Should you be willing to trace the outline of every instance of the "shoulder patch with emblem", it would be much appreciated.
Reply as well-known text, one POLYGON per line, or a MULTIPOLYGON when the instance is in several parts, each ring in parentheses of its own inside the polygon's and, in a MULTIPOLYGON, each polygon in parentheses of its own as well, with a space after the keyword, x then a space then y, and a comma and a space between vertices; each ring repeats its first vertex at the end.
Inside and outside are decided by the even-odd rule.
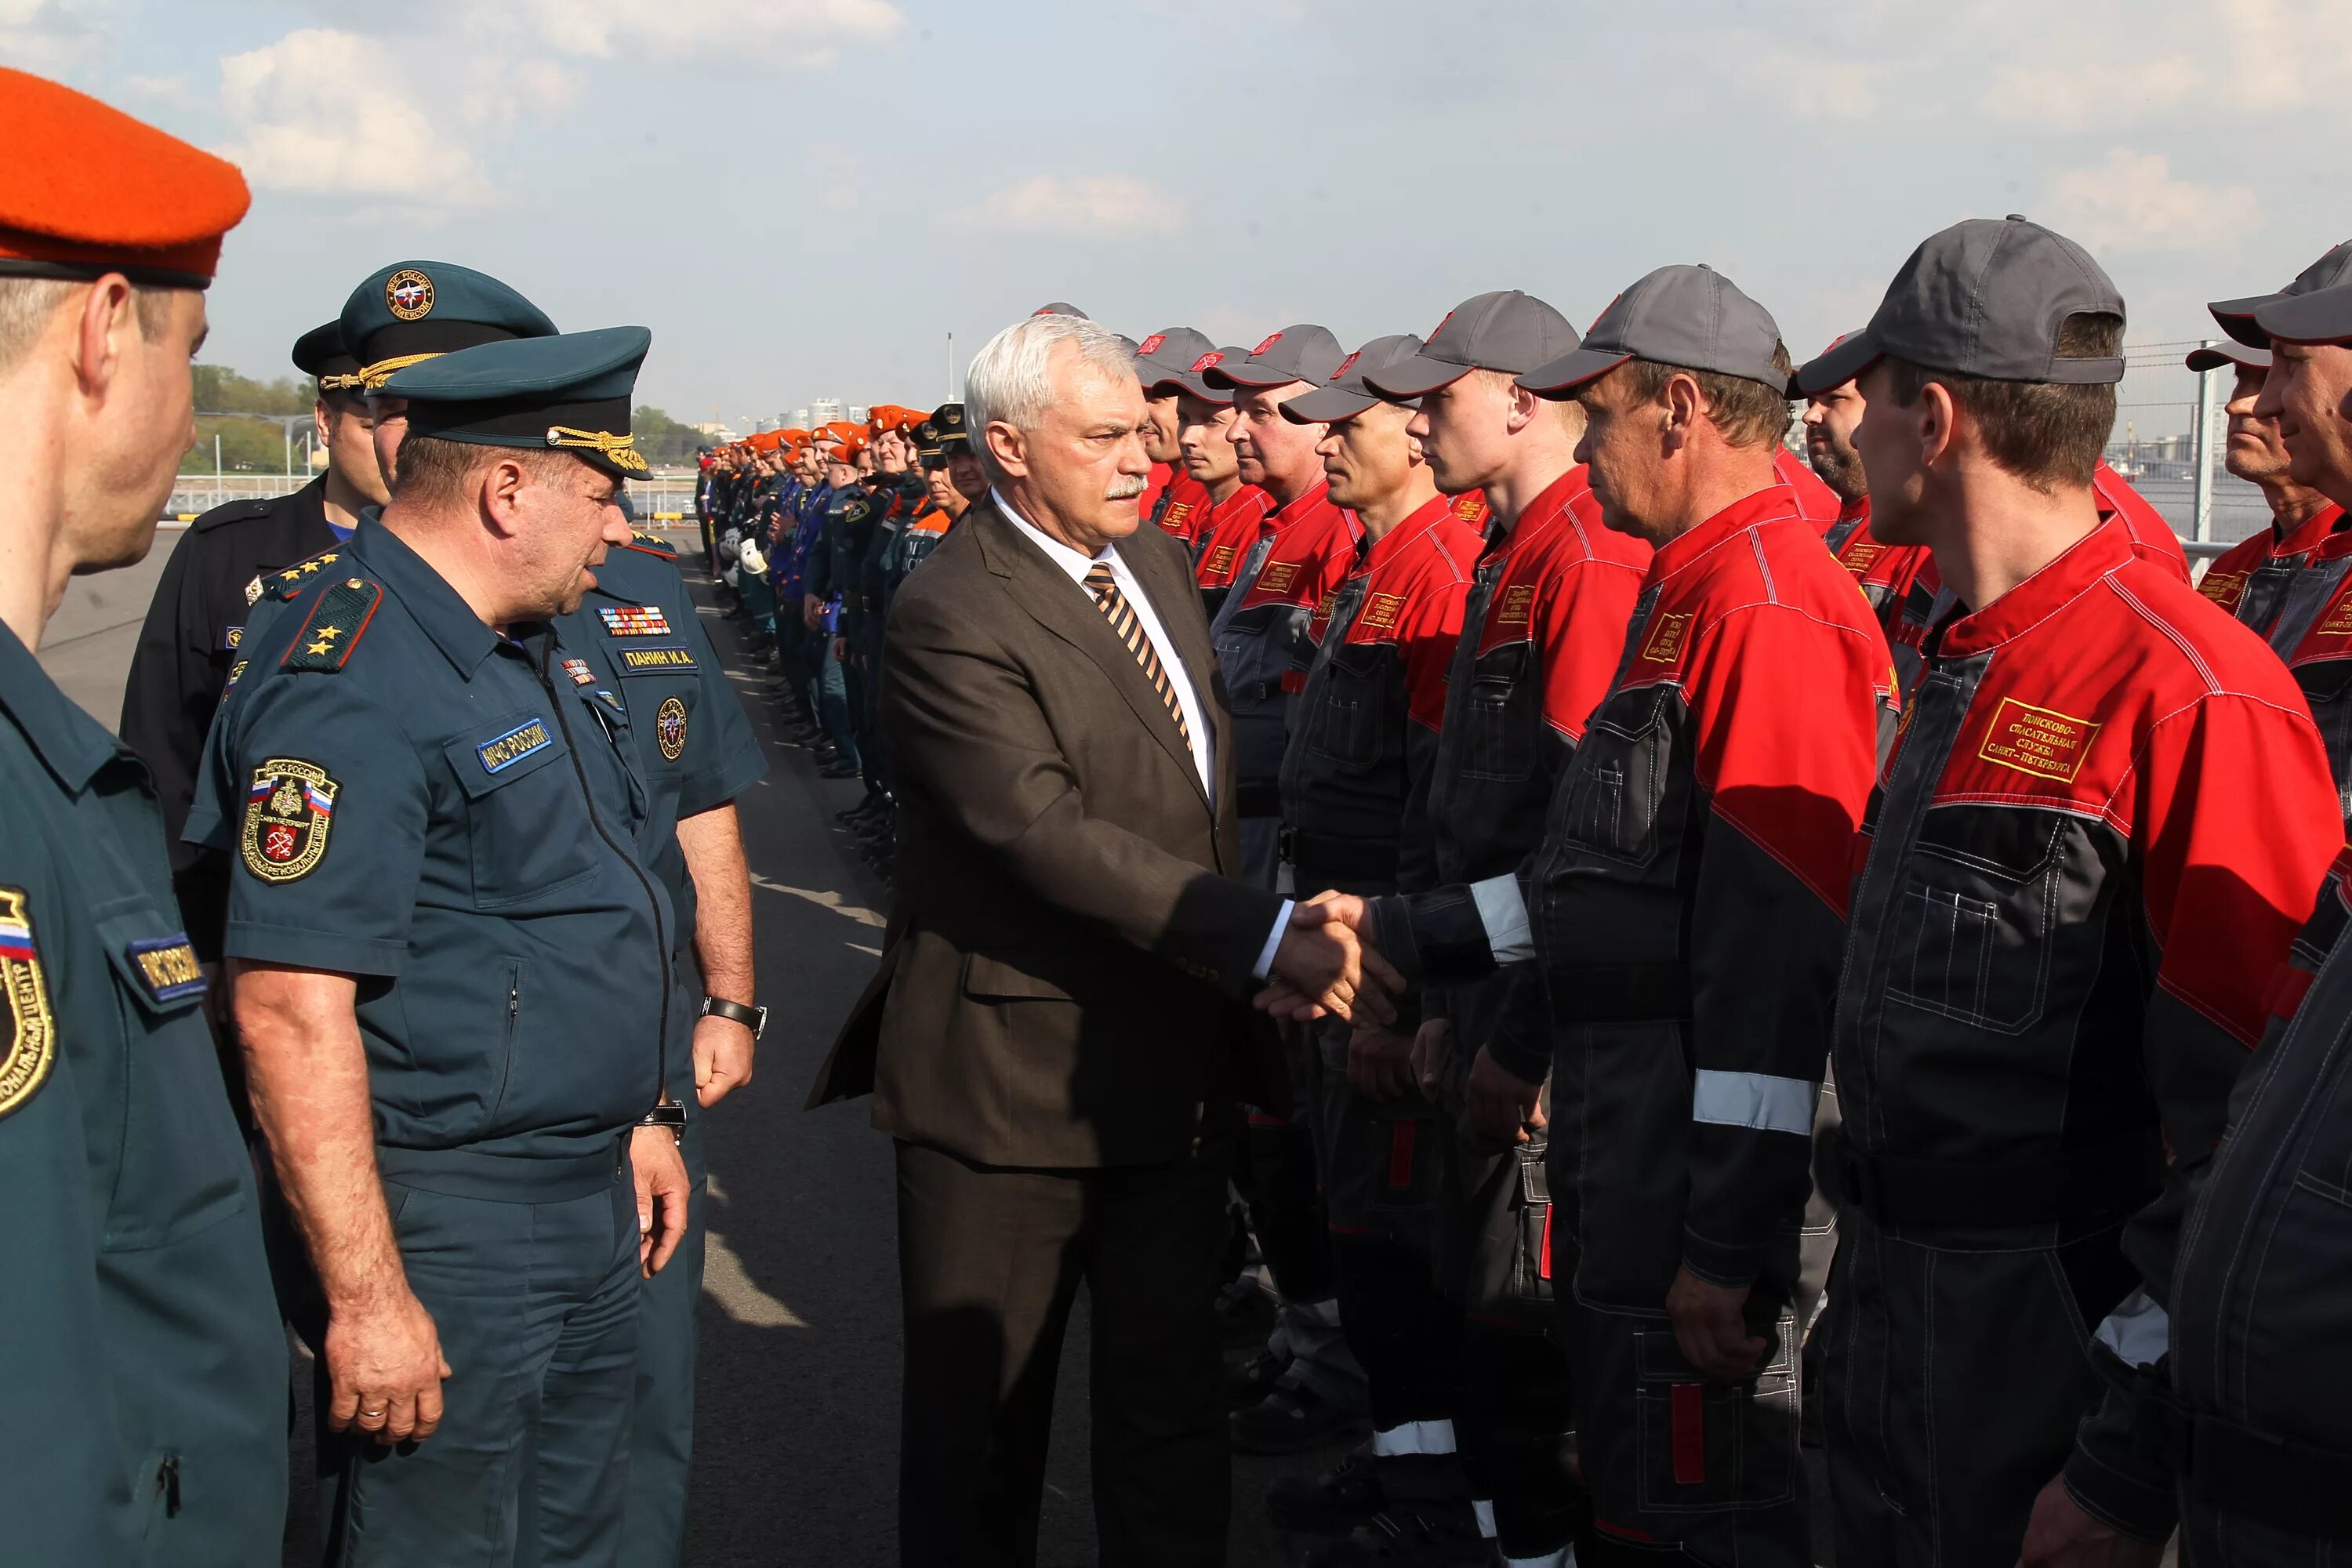
POLYGON ((272 596, 282 601, 290 599, 322 571, 339 560, 340 549, 327 551, 297 563, 281 571, 268 575, 264 586, 272 596))
POLYGON ((341 786, 323 767, 299 758, 269 758, 254 769, 241 832, 241 854, 246 869, 261 880, 280 884, 299 879, 316 868, 327 847, 335 800, 341 786))
POLYGON ((616 637, 668 637, 673 635, 663 608, 656 604, 621 606, 599 605, 598 614, 609 636, 616 637))
POLYGON ((383 591, 378 584, 355 576, 331 586, 318 596, 299 634, 294 638, 280 664, 289 670, 336 672, 344 667, 382 600, 383 591))
POLYGON ((264 586, 261 575, 256 574, 246 585, 243 593, 246 605, 249 607, 258 601, 263 592, 264 586))
POLYGON ((659 749, 666 761, 677 762, 686 748, 688 723, 687 709, 679 697, 670 696, 661 703, 656 712, 656 735, 659 749))
POLYGON ((6 1049, 0 1052, 0 1117, 20 1108, 43 1085, 54 1063, 57 1035, 45 979, 34 938, 28 895, 20 889, 0 886, 0 984, 6 992, 11 1029, 6 1049))

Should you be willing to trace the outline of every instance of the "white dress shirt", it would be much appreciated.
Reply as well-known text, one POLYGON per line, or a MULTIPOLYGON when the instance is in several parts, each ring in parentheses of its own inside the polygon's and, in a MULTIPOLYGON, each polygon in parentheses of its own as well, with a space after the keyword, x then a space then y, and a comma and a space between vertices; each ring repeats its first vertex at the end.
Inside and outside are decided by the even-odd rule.
MULTIPOLYGON (((1043 532, 1023 516, 1001 489, 992 489, 992 500, 1007 520, 1094 602, 1083 584, 1087 574, 1098 562, 1109 564, 1116 585, 1134 612, 1183 710, 1192 759, 1202 788, 1213 806, 1215 784, 1213 724, 1200 703, 1183 660, 1178 656, 1149 595, 1113 545, 1107 545, 1099 555, 1090 557, 1043 532)), ((1286 899, 1260 953, 1255 973, 1259 979, 1268 975, 1282 934, 1288 925, 1293 905, 1286 899)))

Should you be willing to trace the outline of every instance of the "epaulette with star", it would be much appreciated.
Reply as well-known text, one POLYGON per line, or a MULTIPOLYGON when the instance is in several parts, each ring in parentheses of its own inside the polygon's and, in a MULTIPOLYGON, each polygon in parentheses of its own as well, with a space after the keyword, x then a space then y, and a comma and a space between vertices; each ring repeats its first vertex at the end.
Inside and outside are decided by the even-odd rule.
POLYGON ((676 548, 656 535, 642 531, 633 531, 633 536, 627 547, 674 561, 677 553, 676 548))
POLYGON ((326 551, 296 563, 264 579, 268 595, 282 602, 290 600, 321 572, 338 561, 341 552, 339 548, 326 551))
POLYGON ((383 597, 382 585, 363 578, 352 577, 329 586, 318 595, 299 633, 293 640, 280 663, 283 668, 295 671, 339 672, 345 665, 383 597))

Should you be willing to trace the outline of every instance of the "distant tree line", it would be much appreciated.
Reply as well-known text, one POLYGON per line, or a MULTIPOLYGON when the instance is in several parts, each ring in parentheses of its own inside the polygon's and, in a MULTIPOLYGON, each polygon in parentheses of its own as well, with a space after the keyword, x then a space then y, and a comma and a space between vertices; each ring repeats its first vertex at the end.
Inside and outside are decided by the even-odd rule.
MULTIPOLYGON (((197 443, 180 462, 181 473, 214 473, 216 438, 220 468, 228 472, 283 473, 288 463, 284 426, 275 418, 206 417, 210 416, 308 416, 315 401, 315 388, 310 378, 291 375, 267 381, 247 377, 224 366, 199 364, 193 368, 197 443)), ((675 420, 658 408, 640 405, 632 416, 637 447, 653 466, 691 465, 704 438, 690 426, 675 420)), ((293 469, 303 473, 303 429, 294 426, 293 469)))

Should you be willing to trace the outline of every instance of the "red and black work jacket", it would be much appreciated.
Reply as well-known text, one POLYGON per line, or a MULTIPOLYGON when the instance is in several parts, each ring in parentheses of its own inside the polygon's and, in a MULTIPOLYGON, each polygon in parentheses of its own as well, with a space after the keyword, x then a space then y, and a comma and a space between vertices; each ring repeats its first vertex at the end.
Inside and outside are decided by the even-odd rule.
POLYGON ((1515 962, 1502 1018, 1486 1045, 1497 1065, 1533 1083, 1552 1073, 1551 1168, 1578 1173, 1574 1193, 1554 1189, 1555 1225, 1569 1217, 1581 1300, 1656 1312, 1679 1267, 1725 1285, 1793 1284, 1854 837, 1875 773, 1880 713, 1894 700, 1886 645, 1865 605, 1787 488, 1777 484, 1748 496, 1657 549, 1621 647, 1615 674, 1559 784, 1540 847, 1517 873, 1374 907, 1382 952, 1440 981, 1515 962))
POLYGON ((1329 502, 1328 485, 1319 484, 1266 516, 1210 627, 1232 714, 1237 812, 1244 816, 1279 816, 1278 782, 1297 684, 1286 678, 1311 657, 1310 621, 1318 602, 1347 575, 1362 531, 1353 514, 1329 502))
POLYGON ((1890 546, 1878 542, 1870 530, 1870 504, 1866 496, 1846 503, 1823 539, 1834 558, 1854 577, 1885 631, 1892 640, 1906 594, 1921 567, 1932 558, 1926 546, 1890 546))
MULTIPOLYGON (((1979 612, 1957 614, 1933 629, 1866 826, 1867 858, 1856 888, 1832 1046, 1843 1123, 1841 1182, 1849 1203, 1913 1237, 2006 1230, 2025 1247, 2120 1234, 2115 1300, 2083 1302, 2088 1320, 2121 1306, 2134 1270, 2156 1309, 2164 1307, 2188 1189, 2221 1135, 2230 1088, 2263 1026, 2266 995, 2342 836, 2324 747, 2293 681, 2259 639, 2136 550, 2126 518, 2111 516, 2069 551, 1979 612)), ((2130 1452, 2137 1408, 2115 1399, 2080 1434, 2069 1484, 2108 1516, 2147 1527, 2170 1506, 2163 1465, 2130 1452)))
POLYGON ((1160 500, 1176 475, 1183 470, 1174 465, 1155 460, 1151 463, 1144 489, 1138 497, 1139 515, 1146 521, 1151 521, 1160 500))
POLYGON ((2352 529, 2328 533, 2306 556, 2290 582, 2268 633, 2269 646, 2284 658, 2317 725, 2335 784, 2339 811, 2347 822, 2352 822, 2352 529))
POLYGON ((1814 525, 1817 531, 1825 535, 1843 517, 1843 500, 1800 456, 1784 447, 1775 450, 1774 467, 1779 481, 1791 491, 1801 515, 1814 525))
POLYGON ((1254 548, 1271 534, 1263 525, 1267 515, 1275 509, 1274 498, 1257 486, 1243 485, 1220 503, 1213 503, 1206 509, 1194 539, 1196 578, 1207 613, 1213 620, 1254 548))
POLYGON ((1192 551, 1207 524, 1212 505, 1207 489, 1179 466, 1173 469, 1168 482, 1150 500, 1145 515, 1152 524, 1183 542, 1192 551))
MULTIPOLYGON (((2210 564, 2198 584, 2200 592, 2254 632, 2268 638, 2286 602, 2293 584, 2316 550, 2343 521, 2343 508, 2329 504, 2291 531, 2284 532, 2274 524, 2233 544, 2210 564)), ((2279 649, 2285 658, 2291 649, 2279 649)))
POLYGON ((1612 677, 1651 556, 1649 544, 1605 527, 1581 464, 1537 494, 1515 521, 1490 521, 1449 669, 1429 805, 1439 881, 1474 881, 1515 868, 1539 842, 1552 788, 1612 677))
MULTIPOLYGON (((1283 851, 1302 893, 1337 887, 1357 891, 1415 890, 1435 885, 1427 799, 1444 708, 1446 674, 1462 626, 1464 606, 1483 539, 1479 530, 1459 514, 1457 500, 1437 496, 1376 541, 1359 541, 1350 574, 1317 605, 1311 626, 1315 645, 1282 763, 1283 851)), ((1483 502, 1466 496, 1474 511, 1483 516, 1483 502)))

